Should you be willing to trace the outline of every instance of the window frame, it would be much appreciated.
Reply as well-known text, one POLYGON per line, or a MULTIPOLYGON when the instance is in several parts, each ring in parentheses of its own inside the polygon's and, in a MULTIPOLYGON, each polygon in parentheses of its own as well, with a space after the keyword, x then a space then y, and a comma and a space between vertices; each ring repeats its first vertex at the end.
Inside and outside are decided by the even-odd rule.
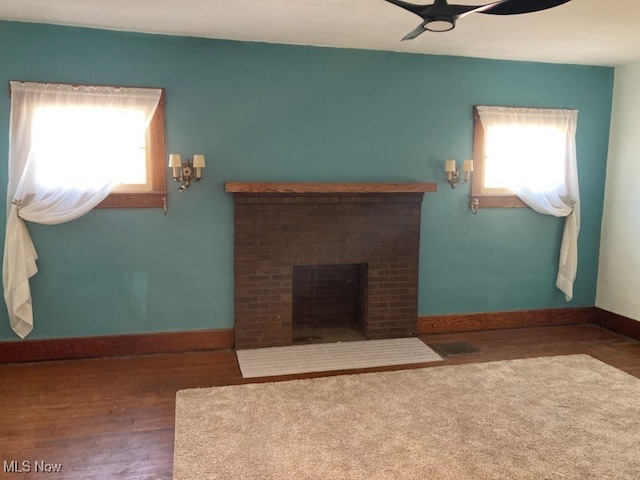
POLYGON ((474 170, 471 181, 471 199, 473 204, 478 208, 523 208, 528 207, 526 203, 520 199, 517 195, 511 192, 507 192, 501 193, 497 192, 485 193, 483 184, 484 180, 485 138, 485 130, 481 121, 476 105, 473 109, 474 131, 473 150, 474 166, 474 170))

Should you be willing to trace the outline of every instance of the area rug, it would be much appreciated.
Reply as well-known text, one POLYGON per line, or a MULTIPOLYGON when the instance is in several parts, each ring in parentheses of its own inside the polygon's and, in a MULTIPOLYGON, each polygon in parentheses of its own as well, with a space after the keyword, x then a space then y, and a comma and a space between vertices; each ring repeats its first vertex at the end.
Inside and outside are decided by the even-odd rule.
POLYGON ((424 363, 443 360, 442 358, 419 339, 414 337, 407 338, 314 344, 239 350, 236 353, 243 378, 249 378, 329 371, 424 363))
POLYGON ((323 378, 185 390, 177 393, 174 463, 174 480, 357 479, 408 479, 453 480, 512 479, 635 480, 640 478, 640 380, 585 355, 564 356, 335 376, 323 378))

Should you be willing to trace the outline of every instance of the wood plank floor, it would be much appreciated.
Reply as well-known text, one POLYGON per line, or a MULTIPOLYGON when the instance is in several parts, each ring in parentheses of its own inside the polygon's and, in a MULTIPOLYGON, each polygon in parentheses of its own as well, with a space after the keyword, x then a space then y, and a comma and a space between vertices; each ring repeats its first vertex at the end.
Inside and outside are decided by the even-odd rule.
MULTIPOLYGON (((179 389, 243 383, 233 351, 176 354, 0 365, 0 467, 0 479, 36 478, 148 480, 172 479, 175 395, 179 389), (36 462, 62 465, 62 473, 45 475, 35 472, 36 462), (13 461, 29 463, 32 472, 8 473, 4 471, 13 461)), ((579 353, 587 354, 640 378, 640 343, 593 325, 576 326, 549 327, 421 336, 426 343, 469 342, 482 351, 476 354, 450 357, 442 363, 423 365, 430 366, 579 353)), ((302 375, 296 378, 320 375, 302 375)))

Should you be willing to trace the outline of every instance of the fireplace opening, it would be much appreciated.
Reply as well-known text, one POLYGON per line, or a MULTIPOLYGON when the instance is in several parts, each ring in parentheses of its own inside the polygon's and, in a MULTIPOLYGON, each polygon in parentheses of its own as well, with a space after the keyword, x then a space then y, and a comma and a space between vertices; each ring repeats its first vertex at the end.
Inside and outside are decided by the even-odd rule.
POLYGON ((293 267, 292 288, 292 334, 293 344, 318 343, 365 340, 364 328, 367 318, 368 264, 339 264, 337 265, 309 265, 293 267))

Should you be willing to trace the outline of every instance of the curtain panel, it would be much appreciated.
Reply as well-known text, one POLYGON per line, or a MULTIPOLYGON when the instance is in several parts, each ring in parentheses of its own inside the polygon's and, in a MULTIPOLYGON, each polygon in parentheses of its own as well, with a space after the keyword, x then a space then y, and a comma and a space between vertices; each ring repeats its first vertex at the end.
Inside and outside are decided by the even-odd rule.
MULTIPOLYGON (((521 108, 494 106, 478 106, 477 110, 485 131, 495 126, 509 125, 553 127, 564 133, 564 151, 562 156, 564 164, 564 177, 562 182, 552 188, 541 188, 536 183, 528 184, 526 180, 519 185, 516 193, 526 204, 539 213, 566 218, 563 232, 556 285, 565 295, 567 302, 573 298, 573 285, 577 274, 578 254, 578 240, 580 225, 580 200, 577 169, 576 136, 578 111, 566 109, 521 108)), ((533 172, 538 168, 535 162, 530 162, 521 174, 523 179, 540 177, 533 172)))
POLYGON ((146 129, 158 104, 162 93, 160 89, 95 86, 79 86, 12 81, 8 167, 7 216, 3 263, 3 278, 4 296, 12 328, 19 337, 25 338, 33 329, 33 312, 29 279, 38 272, 36 261, 38 256, 25 221, 50 225, 71 221, 85 214, 107 197, 114 183, 113 169, 104 157, 104 151, 115 157, 119 153, 111 148, 117 135, 126 135, 126 124, 118 126, 118 122, 105 123, 96 121, 95 116, 81 114, 90 111, 107 112, 115 110, 140 111, 146 120, 146 129), (82 131, 69 133, 85 139, 89 131, 91 140, 78 147, 74 141, 54 147, 63 155, 71 151, 80 158, 83 175, 81 181, 71 187, 42 180, 42 166, 48 162, 49 172, 57 155, 38 146, 37 137, 43 134, 35 120, 44 109, 56 113, 71 108, 75 109, 81 117, 82 131))

